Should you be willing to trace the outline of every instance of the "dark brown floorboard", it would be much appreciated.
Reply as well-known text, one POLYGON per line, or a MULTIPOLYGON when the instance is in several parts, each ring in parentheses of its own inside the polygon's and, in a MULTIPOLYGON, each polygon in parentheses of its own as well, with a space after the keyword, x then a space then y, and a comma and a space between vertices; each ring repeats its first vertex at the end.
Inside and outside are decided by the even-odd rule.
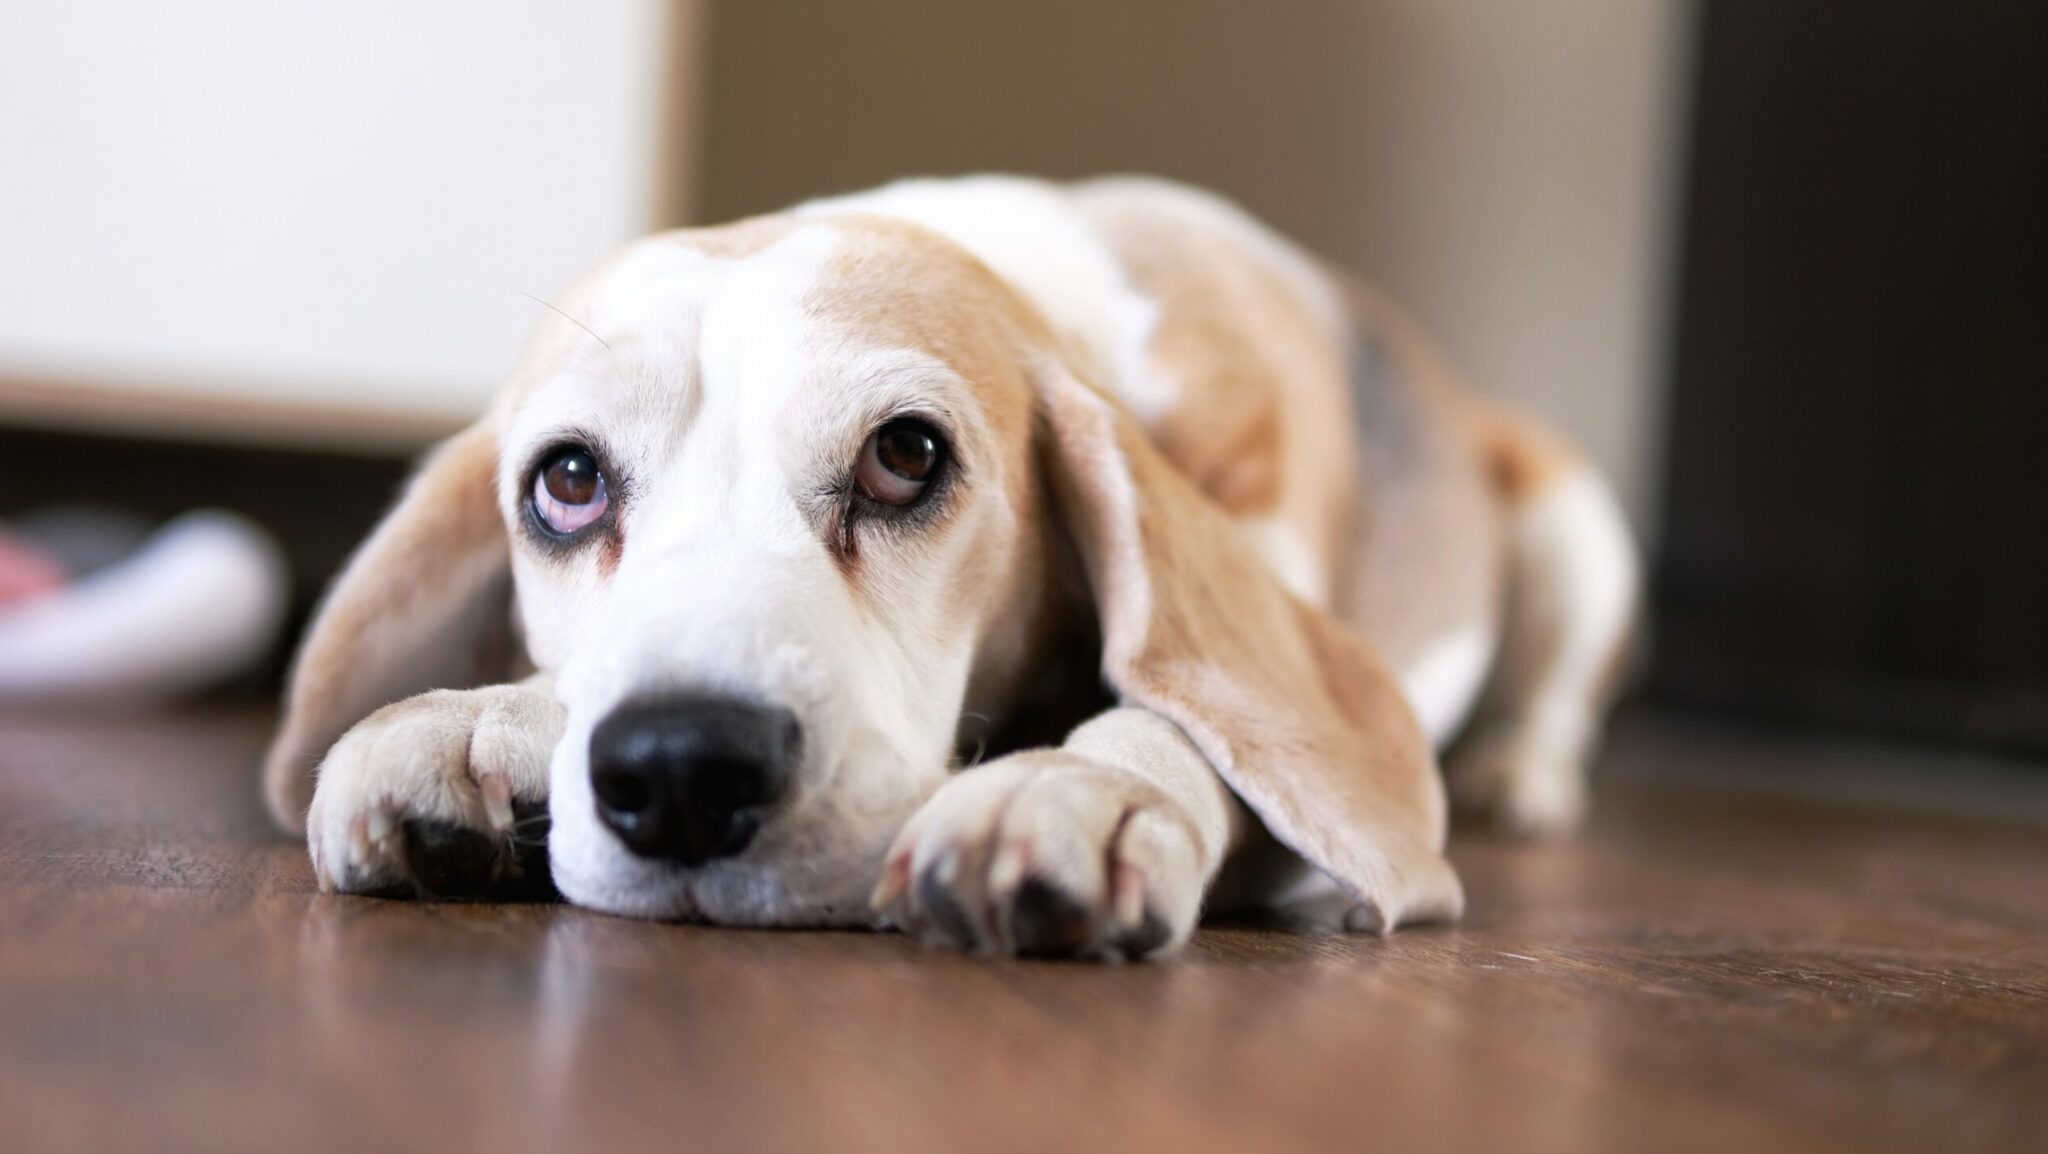
POLYGON ((1531 847, 1462 838, 1456 850, 1473 902, 1462 928, 1406 931, 1384 940, 1251 927, 1207 929, 1178 962, 1129 968, 982 962, 923 951, 894 935, 769 933, 631 923, 556 906, 425 905, 316 895, 301 848, 267 832, 252 783, 263 717, 201 713, 157 718, 22 716, 0 719, 0 1150, 387 1151, 671 1149, 848 1151, 1115 1150, 2041 1150, 2048 1141, 2048 775, 1844 745, 1807 745, 1649 719, 1625 725, 1607 761, 1600 813, 1586 838, 1531 847))

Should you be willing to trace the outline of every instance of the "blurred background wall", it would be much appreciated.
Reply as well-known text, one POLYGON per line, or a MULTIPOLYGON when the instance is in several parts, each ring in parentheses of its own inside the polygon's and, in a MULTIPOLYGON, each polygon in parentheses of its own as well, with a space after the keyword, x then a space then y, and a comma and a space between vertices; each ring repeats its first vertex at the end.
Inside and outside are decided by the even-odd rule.
POLYGON ((598 255, 628 237, 683 218, 690 185, 696 6, 637 0, 571 5, 460 0, 299 5, 233 0, 167 5, 140 0, 10 5, 0 48, 0 412, 158 427, 166 418, 204 432, 256 422, 271 437, 416 440, 474 415, 511 363, 539 305, 598 255))
POLYGON ((1648 695, 1659 703, 2048 752, 2048 541, 2035 504, 2048 487, 2048 359, 2038 333, 2048 285, 2048 5, 2035 0, 1872 0, 1854 5, 1708 0, 636 0, 275 5, 250 0, 79 0, 10 10, 0 68, 0 532, 40 507, 94 501, 160 520, 199 504, 242 510, 285 545, 301 611, 384 506, 417 450, 479 411, 546 298, 622 239, 671 224, 720 220, 909 175, 1002 169, 1061 177, 1148 170, 1220 189, 1316 250, 1377 280, 1417 314, 1474 384, 1544 415, 1587 445, 1615 479, 1652 548, 1654 657, 1648 695))
POLYGON ((0 143, 12 161, 0 189, 0 406, 68 412, 108 393, 159 419, 164 401, 228 402, 197 418, 232 424, 257 408, 302 433, 439 432, 480 407, 514 354, 537 305, 619 240, 673 222, 720 220, 909 174, 1000 169, 1063 176, 1147 170, 1218 188, 1320 251, 1377 279, 1415 310, 1473 379, 1568 426, 1614 474, 1638 517, 1649 515, 1665 262, 1687 5, 1681 0, 1116 0, 875 0, 615 1, 576 6, 453 0, 423 7, 384 0, 319 9, 225 0, 171 8, 136 0, 28 7, 0 43, 0 143))
POLYGON ((1639 520, 1651 513, 1669 231, 1690 5, 1682 0, 1040 0, 966 4, 941 0, 871 0, 856 4, 747 0, 711 10, 699 206, 711 220, 768 210, 796 199, 919 173, 1000 169, 1069 177, 1127 170, 1171 175, 1224 191, 1291 235, 1380 282, 1417 314, 1471 379, 1570 428, 1612 473, 1639 520))

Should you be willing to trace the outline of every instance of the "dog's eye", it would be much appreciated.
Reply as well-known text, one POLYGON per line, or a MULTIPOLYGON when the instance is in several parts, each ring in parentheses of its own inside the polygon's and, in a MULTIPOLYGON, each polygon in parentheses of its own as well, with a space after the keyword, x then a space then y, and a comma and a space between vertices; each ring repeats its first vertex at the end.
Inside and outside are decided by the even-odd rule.
POLYGON ((589 451, 579 446, 565 446, 554 451, 543 460, 535 476, 532 498, 534 509, 542 523, 554 533, 567 535, 587 526, 602 516, 609 502, 605 481, 596 461, 589 451))
POLYGON ((920 420, 905 418, 889 421, 871 434, 863 447, 855 473, 855 482, 862 494, 874 501, 893 506, 908 505, 919 497, 937 476, 944 463, 946 445, 942 437, 933 427, 920 420))

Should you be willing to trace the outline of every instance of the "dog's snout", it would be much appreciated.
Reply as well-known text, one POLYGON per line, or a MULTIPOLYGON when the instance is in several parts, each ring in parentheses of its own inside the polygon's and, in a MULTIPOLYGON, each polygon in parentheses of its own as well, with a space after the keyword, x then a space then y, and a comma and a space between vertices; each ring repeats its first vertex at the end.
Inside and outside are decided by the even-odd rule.
POLYGON ((591 782, 600 819, 636 855, 692 865, 741 853, 755 836, 766 813, 787 789, 801 742, 801 727, 791 710, 727 698, 707 696, 640 701, 621 706, 601 721, 592 734, 590 749, 591 782))

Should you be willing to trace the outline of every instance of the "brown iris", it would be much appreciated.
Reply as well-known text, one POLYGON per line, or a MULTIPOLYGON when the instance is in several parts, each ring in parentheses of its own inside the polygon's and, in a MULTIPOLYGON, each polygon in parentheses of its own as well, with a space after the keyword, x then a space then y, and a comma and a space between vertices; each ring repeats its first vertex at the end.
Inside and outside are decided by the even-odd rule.
POLYGON ((944 460, 944 442, 931 426, 922 421, 907 418, 890 421, 879 428, 867 440, 856 468, 855 481, 861 492, 872 500, 894 506, 906 505, 917 499, 939 472, 944 460))
POLYGON ((556 534, 572 533, 598 519, 609 505, 605 482, 596 461, 589 451, 579 446, 566 446, 556 450, 544 460, 535 478, 533 494, 534 509, 545 526, 556 534))

